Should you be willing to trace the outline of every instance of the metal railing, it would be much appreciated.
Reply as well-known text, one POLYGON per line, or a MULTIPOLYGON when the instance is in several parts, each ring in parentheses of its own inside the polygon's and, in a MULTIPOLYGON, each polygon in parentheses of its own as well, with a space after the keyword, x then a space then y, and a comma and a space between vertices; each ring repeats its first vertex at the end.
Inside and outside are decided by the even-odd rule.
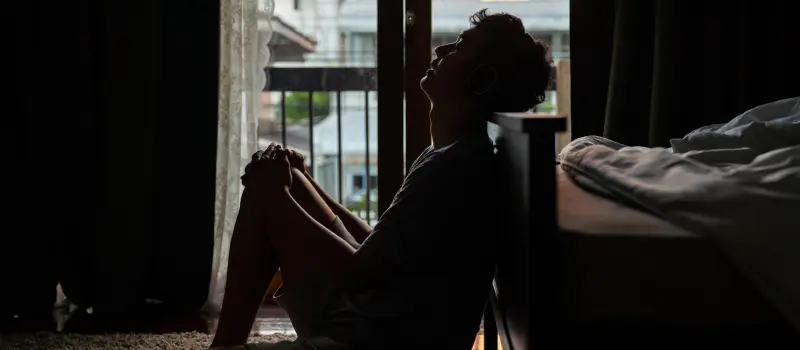
POLYGON ((280 93, 280 141, 283 145, 287 145, 287 106, 286 101, 287 93, 308 93, 308 104, 307 108, 309 148, 307 158, 310 163, 310 172, 314 176, 315 163, 317 156, 314 144, 314 124, 315 110, 314 94, 322 92, 333 94, 335 99, 335 107, 337 138, 336 166, 337 176, 336 194, 340 203, 345 203, 343 164, 344 157, 342 143, 342 121, 343 113, 342 92, 362 92, 364 96, 363 105, 359 106, 363 109, 365 133, 363 187, 365 191, 365 210, 354 210, 360 217, 369 223, 377 217, 377 208, 373 205, 372 190, 375 184, 371 183, 372 173, 371 169, 370 128, 370 93, 377 91, 377 68, 272 68, 267 69, 269 85, 263 91, 280 93))
MULTIPOLYGON (((307 157, 313 176, 317 156, 314 144, 314 123, 315 111, 314 94, 322 92, 331 94, 335 100, 336 130, 336 171, 337 175, 336 194, 340 203, 345 203, 345 197, 344 188, 342 133, 342 119, 343 113, 342 92, 362 92, 364 96, 363 104, 358 107, 363 108, 365 144, 363 148, 364 166, 363 189, 365 189, 365 212, 358 210, 357 214, 369 223, 377 217, 377 207, 373 204, 372 191, 375 186, 371 181, 370 127, 370 93, 377 91, 377 69, 373 67, 357 68, 352 67, 340 68, 279 68, 273 67, 267 69, 269 85, 263 91, 280 94, 279 107, 280 143, 287 145, 287 93, 307 93, 308 140, 309 145, 307 157)), ((569 59, 558 61, 552 77, 554 82, 550 88, 556 92, 556 104, 551 112, 569 116, 569 59)), ((394 195, 378 193, 378 197, 394 195)), ((565 139, 570 138, 567 132, 565 139)), ((403 129, 396 131, 402 133, 403 129)), ((401 143, 398 147, 404 147, 401 143)))

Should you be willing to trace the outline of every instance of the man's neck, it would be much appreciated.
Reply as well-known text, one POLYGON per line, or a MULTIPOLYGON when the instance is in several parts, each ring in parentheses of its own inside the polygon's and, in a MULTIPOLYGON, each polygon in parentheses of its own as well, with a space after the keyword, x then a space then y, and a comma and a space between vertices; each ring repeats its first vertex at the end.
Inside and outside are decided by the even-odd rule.
POLYGON ((457 108, 437 109, 434 105, 430 112, 430 128, 432 144, 435 149, 445 147, 467 137, 487 134, 487 128, 485 123, 479 122, 480 116, 474 115, 475 111, 466 111, 461 108, 457 108))

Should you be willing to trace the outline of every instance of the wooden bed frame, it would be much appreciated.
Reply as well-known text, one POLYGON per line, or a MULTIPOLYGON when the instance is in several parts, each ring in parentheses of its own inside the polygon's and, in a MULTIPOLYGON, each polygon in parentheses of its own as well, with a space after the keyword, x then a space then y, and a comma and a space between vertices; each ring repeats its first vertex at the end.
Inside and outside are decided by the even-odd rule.
MULTIPOLYGON (((616 348, 680 348, 732 346, 738 348, 750 341, 755 347, 767 342, 797 342, 799 337, 751 285, 729 285, 727 281, 744 280, 741 276, 724 276, 694 285, 697 280, 681 278, 671 281, 674 275, 691 274, 692 263, 674 273, 654 272, 646 284, 638 282, 618 283, 627 278, 617 276, 616 288, 594 288, 591 284, 604 285, 605 274, 620 269, 620 263, 598 259, 592 264, 569 252, 575 250, 574 245, 582 245, 582 249, 624 252, 637 249, 635 244, 610 236, 595 235, 590 239, 583 239, 581 232, 568 232, 559 228, 555 163, 556 133, 566 130, 566 117, 518 113, 495 115, 492 121, 500 130, 496 142, 508 190, 507 214, 496 275, 484 316, 484 350, 496 350, 498 334, 503 350, 562 348, 578 345, 604 345, 616 348), (659 295, 635 300, 647 283, 660 285, 659 295), (714 294, 737 294, 719 303, 709 303, 714 294), (713 293, 699 302, 692 300, 692 293, 713 293), (595 294, 602 293, 613 296, 598 299, 595 294), (628 297, 615 299, 613 295, 620 292, 628 297), (593 282, 575 283, 576 278, 593 282), (672 294, 672 286, 680 292, 672 294), (603 273, 602 265, 609 265, 603 273)), ((663 247, 664 255, 657 259, 678 261, 686 258, 691 247, 644 236, 638 238, 641 244, 663 247)), ((703 247, 693 264, 721 266, 728 262, 712 248, 703 247)), ((627 253, 624 263, 634 265, 647 258, 627 253)), ((701 237, 679 240, 695 244, 707 244, 701 237)), ((704 276, 725 275, 713 269, 704 276)))

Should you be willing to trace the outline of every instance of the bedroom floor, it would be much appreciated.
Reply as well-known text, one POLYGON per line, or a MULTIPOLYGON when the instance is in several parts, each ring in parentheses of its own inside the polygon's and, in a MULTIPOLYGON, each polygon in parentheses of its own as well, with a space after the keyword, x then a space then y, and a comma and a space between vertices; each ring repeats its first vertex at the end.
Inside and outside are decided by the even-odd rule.
MULTIPOLYGON (((181 315, 174 312, 165 312, 157 309, 149 310, 144 310, 138 315, 129 315, 112 319, 96 317, 90 314, 70 312, 65 308, 55 309, 52 320, 40 320, 36 322, 21 322, 11 328, 3 327, 2 331, 9 333, 26 333, 39 330, 59 330, 63 333, 92 334, 121 333, 149 333, 158 334, 191 332, 208 333, 216 328, 217 319, 209 315, 197 313, 181 315)), ((260 309, 253 327, 253 333, 257 335, 271 335, 279 333, 294 334, 291 323, 286 313, 280 307, 272 305, 265 305, 260 309)), ((481 328, 472 350, 483 350, 483 336, 481 328)))
MULTIPOLYGON (((139 315, 129 315, 112 319, 96 317, 90 314, 69 315, 67 311, 62 309, 54 312, 57 329, 67 333, 100 334, 112 332, 121 333, 154 333, 159 334, 177 332, 192 332, 209 333, 217 327, 218 318, 209 314, 201 313, 182 314, 175 312, 163 312, 156 310, 143 312, 139 315)), ((262 335, 281 333, 293 334, 293 328, 287 314, 279 306, 262 306, 254 323, 253 332, 262 335)))

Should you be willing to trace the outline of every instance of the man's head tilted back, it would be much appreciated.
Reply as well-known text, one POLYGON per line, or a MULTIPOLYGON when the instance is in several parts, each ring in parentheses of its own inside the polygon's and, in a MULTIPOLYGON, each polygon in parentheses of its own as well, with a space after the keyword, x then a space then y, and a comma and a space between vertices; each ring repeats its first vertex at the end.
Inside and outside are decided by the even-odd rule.
POLYGON ((518 17, 506 13, 489 14, 485 8, 470 17, 471 28, 462 32, 455 42, 440 46, 435 49, 435 57, 420 86, 436 108, 441 105, 450 108, 467 108, 483 116, 488 116, 495 112, 524 112, 545 100, 545 92, 549 86, 552 66, 547 54, 547 48, 527 34, 522 22, 518 17))

